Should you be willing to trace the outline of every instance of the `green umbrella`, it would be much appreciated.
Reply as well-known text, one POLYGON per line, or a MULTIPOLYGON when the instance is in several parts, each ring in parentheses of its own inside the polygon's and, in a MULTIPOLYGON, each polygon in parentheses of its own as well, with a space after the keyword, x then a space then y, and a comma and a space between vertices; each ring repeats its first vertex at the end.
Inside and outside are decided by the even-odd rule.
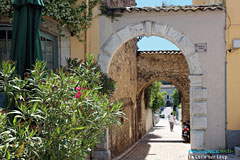
POLYGON ((42 0, 14 0, 13 7, 14 5, 14 13, 13 32, 13 36, 11 45, 11 49, 10 58, 17 63, 16 65, 17 73, 23 77, 27 69, 32 69, 32 66, 38 58, 38 60, 43 60, 43 58, 40 37, 40 30, 39 32, 41 18, 42 14, 42 9, 44 5, 42 0))

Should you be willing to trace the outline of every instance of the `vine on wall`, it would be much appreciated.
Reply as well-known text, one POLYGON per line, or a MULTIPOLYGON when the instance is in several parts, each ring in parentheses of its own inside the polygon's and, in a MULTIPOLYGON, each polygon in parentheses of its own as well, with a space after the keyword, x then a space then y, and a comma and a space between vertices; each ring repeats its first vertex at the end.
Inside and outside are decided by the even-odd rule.
MULTIPOLYGON (((84 31, 90 27, 93 16, 92 9, 97 5, 100 0, 89 0, 89 5, 86 4, 86 2, 82 2, 80 5, 76 5, 76 2, 80 0, 44 0, 45 7, 43 9, 43 16, 47 16, 50 17, 55 20, 58 21, 61 27, 68 27, 72 34, 76 35, 81 41, 82 37, 82 31, 84 31)), ((5 16, 11 18, 13 17, 13 4, 12 0, 3 0, 5 1, 0 1, 0 15, 5 16)))

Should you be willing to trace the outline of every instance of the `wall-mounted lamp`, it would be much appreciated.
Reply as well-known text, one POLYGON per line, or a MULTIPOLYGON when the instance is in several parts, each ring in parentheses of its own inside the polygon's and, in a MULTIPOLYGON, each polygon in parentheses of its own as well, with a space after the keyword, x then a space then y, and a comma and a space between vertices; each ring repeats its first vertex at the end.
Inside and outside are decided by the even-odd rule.
POLYGON ((240 48, 240 39, 234 39, 233 42, 233 48, 240 48))

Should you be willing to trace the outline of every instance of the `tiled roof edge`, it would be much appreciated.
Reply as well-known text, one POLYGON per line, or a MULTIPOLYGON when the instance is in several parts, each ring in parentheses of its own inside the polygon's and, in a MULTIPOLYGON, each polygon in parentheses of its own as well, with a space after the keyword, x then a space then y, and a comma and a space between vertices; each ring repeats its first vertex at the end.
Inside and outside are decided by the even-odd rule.
POLYGON ((179 50, 154 50, 150 51, 137 51, 137 54, 140 55, 158 55, 163 54, 166 55, 164 54, 171 55, 182 55, 182 52, 179 50))
POLYGON ((175 11, 173 12, 181 11, 185 11, 183 12, 190 11, 194 11, 192 12, 199 11, 205 11, 209 10, 211 11, 220 10, 224 10, 224 7, 220 5, 201 5, 197 6, 193 5, 188 5, 190 6, 170 6, 162 7, 158 6, 154 7, 135 7, 135 6, 119 8, 110 8, 107 10, 114 12, 126 12, 124 11, 130 12, 135 11, 139 12, 143 11, 147 12, 154 11, 159 12, 163 11, 166 12, 175 11))

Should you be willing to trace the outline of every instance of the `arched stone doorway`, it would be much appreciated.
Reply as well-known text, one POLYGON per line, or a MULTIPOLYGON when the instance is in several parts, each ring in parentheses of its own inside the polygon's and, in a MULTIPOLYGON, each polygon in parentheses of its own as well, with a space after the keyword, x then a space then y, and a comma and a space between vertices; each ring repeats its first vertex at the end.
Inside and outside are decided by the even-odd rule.
POLYGON ((137 90, 137 97, 141 97, 141 93, 142 94, 144 89, 155 81, 162 81, 169 82, 175 86, 181 94, 182 96, 182 117, 183 115, 182 121, 190 121, 190 81, 188 77, 189 73, 189 69, 186 60, 181 51, 145 51, 143 52, 138 52, 137 61, 137 83, 138 81, 137 90))
POLYGON ((207 89, 203 87, 203 81, 202 83, 203 74, 198 55, 195 52, 194 46, 191 40, 183 33, 170 26, 150 21, 144 21, 124 27, 109 37, 101 49, 99 57, 98 62, 102 70, 105 74, 109 74, 109 68, 113 57, 117 50, 126 42, 136 37, 141 36, 159 36, 168 40, 175 44, 179 48, 180 48, 187 62, 189 70, 189 74, 188 77, 190 81, 190 109, 191 131, 191 149, 205 149, 205 134, 207 127, 207 115, 206 111, 207 105, 207 89))

